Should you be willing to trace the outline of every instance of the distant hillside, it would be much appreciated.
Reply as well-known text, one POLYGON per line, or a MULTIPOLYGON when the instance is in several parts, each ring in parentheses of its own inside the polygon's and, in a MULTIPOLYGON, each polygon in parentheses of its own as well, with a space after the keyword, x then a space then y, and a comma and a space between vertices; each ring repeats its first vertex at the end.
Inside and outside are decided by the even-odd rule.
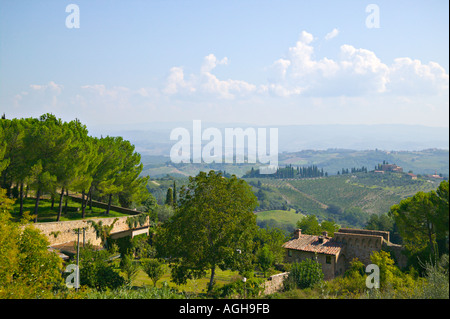
MULTIPOLYGON (((271 127, 278 128, 279 134, 279 152, 295 152, 309 149, 324 150, 331 148, 361 150, 392 150, 413 151, 434 148, 449 150, 449 128, 441 127, 431 127, 416 125, 273 125, 264 127, 271 127)), ((135 145, 138 152, 143 155, 156 155, 169 156, 171 147, 176 143, 170 140, 170 132, 177 127, 185 128, 192 133, 192 122, 182 122, 178 123, 146 123, 130 126, 99 127, 91 129, 90 133, 95 136, 105 135, 120 136, 130 141, 135 145)), ((202 122, 202 130, 211 127, 217 128, 223 132, 225 128, 258 128, 258 125, 241 123, 212 123, 202 122)))
MULTIPOLYGON (((271 224, 286 229, 291 229, 295 224, 286 225, 286 213, 275 213, 281 210, 285 211, 293 209, 297 212, 306 215, 314 214, 321 220, 332 219, 342 226, 359 228, 364 227, 371 214, 384 214, 388 212, 391 206, 397 204, 403 199, 411 196, 420 191, 428 192, 432 190, 436 190, 441 180, 430 178, 419 178, 415 180, 408 178, 406 174, 396 173, 379 174, 372 172, 305 179, 270 179, 264 178, 258 179, 254 178, 244 179, 252 186, 260 204, 258 208, 258 216, 267 216, 261 213, 266 210, 270 211, 271 224)), ((264 217, 267 222, 270 217, 264 217)))
MULTIPOLYGON (((366 150, 361 151, 357 150, 329 149, 327 150, 307 150, 296 152, 286 152, 279 154, 279 164, 282 168, 284 165, 301 166, 315 165, 320 169, 322 169, 330 175, 336 175, 342 168, 347 169, 365 167, 372 171, 376 165, 384 161, 401 166, 405 172, 411 171, 415 174, 443 174, 445 177, 449 175, 449 150, 431 149, 420 151, 396 151, 366 150)), ((211 169, 225 171, 240 177, 259 165, 251 164, 174 164, 170 162, 170 158, 165 156, 160 156, 142 155, 142 162, 145 166, 141 175, 149 175, 153 178, 162 177, 168 174, 174 176, 195 176, 200 170, 207 171, 211 169)))
POLYGON ((428 174, 441 173, 447 176, 449 175, 449 151, 440 149, 430 149, 419 151, 392 151, 370 150, 355 150, 330 149, 323 151, 306 150, 298 152, 284 153, 279 155, 279 161, 282 165, 305 166, 313 164, 323 169, 331 175, 334 175, 343 168, 354 168, 366 167, 370 170, 374 169, 375 165, 384 161, 401 166, 405 172, 411 171, 416 174, 428 174))
MULTIPOLYGON (((411 196, 420 191, 426 192, 436 190, 441 180, 424 176, 414 180, 409 178, 406 173, 393 173, 387 172, 383 174, 368 172, 316 178, 292 179, 248 178, 244 179, 252 188, 258 200, 259 205, 256 209, 258 224, 263 227, 280 227, 286 230, 292 230, 298 220, 301 216, 314 214, 321 220, 332 219, 342 226, 349 227, 364 227, 371 214, 383 214, 388 212, 391 206, 397 204, 403 199, 411 196)), ((172 178, 151 179, 147 187, 156 198, 159 204, 163 204, 165 200, 167 189, 173 185, 172 178)), ((178 190, 188 182, 186 177, 176 178, 178 190)))

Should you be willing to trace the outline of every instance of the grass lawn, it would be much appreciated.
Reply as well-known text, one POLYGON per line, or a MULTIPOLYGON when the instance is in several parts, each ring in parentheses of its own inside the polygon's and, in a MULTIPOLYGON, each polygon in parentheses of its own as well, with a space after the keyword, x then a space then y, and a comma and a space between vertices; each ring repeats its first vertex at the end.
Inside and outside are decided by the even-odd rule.
MULTIPOLYGON (((38 222, 52 222, 56 221, 58 213, 59 202, 55 200, 54 209, 51 208, 51 200, 45 199, 41 199, 39 203, 38 214, 38 222)), ((67 214, 62 213, 60 221, 68 221, 81 219, 81 203, 78 203, 69 199, 68 203, 67 214)), ((110 210, 109 216, 105 214, 105 209, 93 207, 91 212, 88 205, 86 209, 85 218, 94 218, 117 217, 129 216, 129 215, 110 210)), ((35 203, 35 198, 26 198, 24 201, 24 211, 33 214, 35 203)), ((16 202, 13 206, 14 211, 12 213, 13 220, 20 220, 19 211, 19 202, 17 199, 16 202)))
MULTIPOLYGON (((163 282, 166 281, 169 286, 177 289, 181 291, 198 294, 206 293, 207 287, 209 283, 210 277, 210 271, 207 272, 206 276, 199 279, 188 280, 186 285, 177 285, 171 281, 170 269, 167 265, 166 273, 158 281, 156 287, 160 288, 163 286, 163 282)), ((217 286, 221 286, 235 281, 240 280, 243 278, 235 271, 227 270, 223 271, 217 268, 215 272, 215 281, 217 286)), ((153 286, 153 282, 141 268, 133 281, 131 285, 140 287, 145 286, 153 286)))
POLYGON ((285 224, 289 224, 294 226, 298 223, 296 222, 301 219, 304 215, 300 213, 298 213, 298 215, 294 209, 289 209, 291 210, 271 210, 258 212, 256 213, 258 222, 259 221, 261 221, 273 219, 281 223, 285 224))

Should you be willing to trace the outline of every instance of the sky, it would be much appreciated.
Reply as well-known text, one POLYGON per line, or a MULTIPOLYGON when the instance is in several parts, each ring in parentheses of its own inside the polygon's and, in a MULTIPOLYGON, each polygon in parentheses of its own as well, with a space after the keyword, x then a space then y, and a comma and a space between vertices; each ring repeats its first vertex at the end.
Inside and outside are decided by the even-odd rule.
POLYGON ((443 0, 417 1, 372 1, 228 0, 160 0, 138 1, 110 0, 70 1, 0 0, 0 110, 8 118, 37 117, 45 113, 52 113, 66 121, 77 118, 89 127, 147 123, 198 120, 221 123, 246 123, 254 125, 368 124, 410 124, 449 128, 449 3, 443 0), (75 4, 79 11, 66 10, 70 4, 75 4))

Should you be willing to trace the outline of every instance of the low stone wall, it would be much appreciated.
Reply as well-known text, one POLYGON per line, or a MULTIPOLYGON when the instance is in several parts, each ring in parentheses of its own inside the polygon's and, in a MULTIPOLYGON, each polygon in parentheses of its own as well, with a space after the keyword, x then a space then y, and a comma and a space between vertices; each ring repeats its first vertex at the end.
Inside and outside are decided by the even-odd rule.
MULTIPOLYGON (((47 237, 51 245, 56 245, 78 240, 77 239, 77 235, 74 230, 74 229, 86 227, 85 238, 85 242, 90 242, 95 245, 99 245, 101 240, 96 237, 95 231, 88 220, 92 220, 98 224, 101 220, 104 225, 110 225, 116 217, 112 217, 110 218, 93 218, 81 220, 54 222, 38 223, 32 224, 37 228, 47 237)), ((118 219, 113 228, 111 233, 114 233, 131 229, 127 226, 127 219, 129 216, 117 217, 118 219)), ((82 233, 80 236, 80 242, 82 239, 82 233)))
POLYGON ((282 273, 274 275, 268 278, 268 279, 269 280, 264 283, 264 293, 265 295, 274 293, 279 291, 283 289, 283 283, 284 279, 288 276, 289 272, 284 272, 286 273, 282 273))

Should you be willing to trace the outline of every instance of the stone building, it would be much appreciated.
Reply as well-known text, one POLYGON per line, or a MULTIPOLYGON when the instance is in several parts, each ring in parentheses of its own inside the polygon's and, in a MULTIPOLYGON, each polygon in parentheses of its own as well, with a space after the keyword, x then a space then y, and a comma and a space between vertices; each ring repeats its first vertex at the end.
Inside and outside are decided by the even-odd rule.
POLYGON ((317 258, 317 260, 322 266, 325 281, 333 278, 341 275, 349 268, 351 260, 357 258, 366 265, 370 264, 370 257, 372 252, 382 250, 389 250, 400 268, 406 266, 406 259, 402 253, 402 246, 390 243, 389 238, 389 232, 358 229, 346 229, 344 228, 334 233, 334 237, 329 237, 326 232, 319 236, 302 234, 301 229, 297 229, 294 233, 294 238, 285 243, 283 246, 286 250, 286 262, 299 262, 308 258, 317 258))
POLYGON ((381 166, 381 170, 383 171, 398 172, 400 173, 403 172, 403 168, 394 164, 384 164, 381 166))

